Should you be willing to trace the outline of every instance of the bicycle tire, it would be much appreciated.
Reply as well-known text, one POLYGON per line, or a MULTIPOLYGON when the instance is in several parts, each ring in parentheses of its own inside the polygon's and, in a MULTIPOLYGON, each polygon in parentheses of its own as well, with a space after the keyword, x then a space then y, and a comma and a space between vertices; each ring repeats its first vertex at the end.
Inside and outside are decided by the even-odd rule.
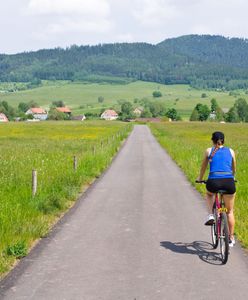
POLYGON ((226 264, 228 260, 229 250, 229 232, 228 227, 227 216, 225 212, 222 212, 221 215, 221 228, 220 243, 220 247, 221 259, 223 264, 226 264))
POLYGON ((216 209, 216 205, 214 204, 212 211, 212 212, 214 216, 215 221, 213 225, 211 227, 211 234, 213 249, 216 249, 218 247, 219 241, 217 226, 218 226, 218 213, 216 209))

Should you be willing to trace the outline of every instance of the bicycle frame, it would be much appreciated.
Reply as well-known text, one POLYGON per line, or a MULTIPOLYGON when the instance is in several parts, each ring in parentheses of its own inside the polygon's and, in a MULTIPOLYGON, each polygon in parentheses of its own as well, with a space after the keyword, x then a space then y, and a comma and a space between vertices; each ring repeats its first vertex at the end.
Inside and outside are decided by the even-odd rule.
POLYGON ((216 193, 215 196, 215 203, 216 209, 218 212, 218 218, 216 226, 217 228, 217 232, 218 238, 220 237, 221 233, 221 222, 222 212, 226 212, 228 210, 225 207, 224 201, 223 198, 223 194, 221 193, 216 193))

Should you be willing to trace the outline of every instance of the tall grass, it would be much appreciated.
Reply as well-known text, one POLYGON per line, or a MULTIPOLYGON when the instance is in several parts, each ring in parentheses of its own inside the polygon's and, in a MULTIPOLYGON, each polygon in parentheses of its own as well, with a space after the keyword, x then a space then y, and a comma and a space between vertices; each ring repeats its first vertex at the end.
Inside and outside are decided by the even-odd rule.
POLYGON ((24 256, 34 240, 46 235, 51 225, 61 213, 71 206, 84 186, 88 184, 108 166, 121 143, 131 129, 130 125, 118 122, 97 121, 98 122, 62 122, 18 123, 0 124, 0 159, 1 163, 0 174, 0 274, 6 272, 15 259, 24 256), (36 169, 38 173, 38 190, 36 196, 32 198, 31 181, 32 169, 36 169), (77 156, 78 166, 76 172, 73 167, 73 156, 77 156))
MULTIPOLYGON (((211 147, 211 133, 218 130, 224 132, 226 137, 226 145, 230 147, 235 151, 237 158, 237 170, 236 179, 238 180, 237 187, 237 194, 235 206, 236 225, 235 232, 238 238, 246 248, 248 245, 248 200, 247 202, 248 194, 248 124, 227 124, 205 123, 175 123, 171 124, 151 124, 150 126, 152 131, 160 143, 183 170, 193 185, 199 173, 199 171, 204 152, 206 148, 211 147)), ((204 194, 205 187, 197 185, 196 188, 204 194)))

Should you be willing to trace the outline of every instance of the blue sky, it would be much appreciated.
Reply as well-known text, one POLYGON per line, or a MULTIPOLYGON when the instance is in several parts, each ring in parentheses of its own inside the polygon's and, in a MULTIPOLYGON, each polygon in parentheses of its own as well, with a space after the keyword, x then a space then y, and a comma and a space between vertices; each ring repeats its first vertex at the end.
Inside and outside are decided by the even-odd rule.
POLYGON ((242 0, 117 0, 1 0, 0 19, 0 53, 14 53, 45 48, 64 47, 75 44, 80 45, 116 42, 144 42, 157 43, 167 38, 188 34, 218 34, 230 37, 248 37, 247 15, 248 7, 248 1, 242 0))

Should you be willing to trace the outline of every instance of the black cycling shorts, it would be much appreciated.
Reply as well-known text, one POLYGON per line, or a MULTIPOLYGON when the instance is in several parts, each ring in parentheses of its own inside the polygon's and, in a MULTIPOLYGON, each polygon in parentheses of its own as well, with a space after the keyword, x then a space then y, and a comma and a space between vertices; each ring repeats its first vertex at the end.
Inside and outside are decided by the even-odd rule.
POLYGON ((207 190, 210 192, 215 193, 219 190, 225 190, 226 192, 226 194, 233 194, 236 192, 236 188, 235 183, 233 178, 222 178, 220 179, 208 179, 206 185, 207 190))

